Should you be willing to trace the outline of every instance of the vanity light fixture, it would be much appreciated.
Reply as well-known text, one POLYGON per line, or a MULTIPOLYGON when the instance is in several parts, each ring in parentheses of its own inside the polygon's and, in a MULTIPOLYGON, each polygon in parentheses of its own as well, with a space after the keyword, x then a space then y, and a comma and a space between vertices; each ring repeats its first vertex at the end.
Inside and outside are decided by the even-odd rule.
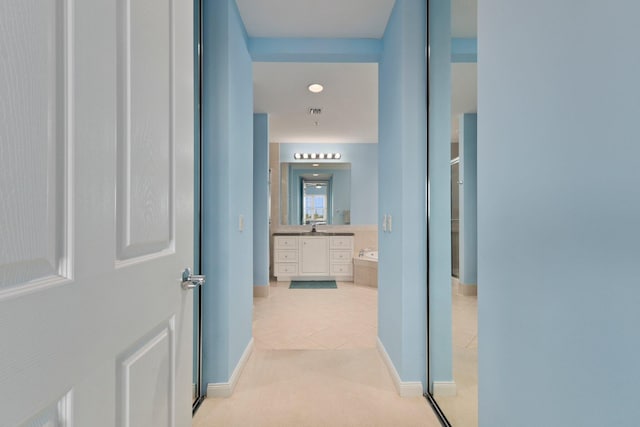
POLYGON ((309 85, 308 86, 308 90, 313 93, 318 93, 322 92, 324 88, 321 84, 317 83, 313 83, 309 85))
POLYGON ((317 173, 311 174, 315 177, 318 177, 320 175, 317 173))
POLYGON ((296 152, 293 156, 295 160, 310 160, 308 159, 314 160, 318 159, 337 160, 341 159, 341 153, 300 153, 296 152))

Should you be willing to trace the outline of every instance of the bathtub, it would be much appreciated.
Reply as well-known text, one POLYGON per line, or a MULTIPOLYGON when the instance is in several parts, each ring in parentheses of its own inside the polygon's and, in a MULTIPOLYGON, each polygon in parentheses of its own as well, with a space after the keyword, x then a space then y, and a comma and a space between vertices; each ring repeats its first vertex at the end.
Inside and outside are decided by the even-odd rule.
POLYGON ((378 251, 365 250, 361 256, 353 257, 354 267, 354 283, 357 285, 373 287, 377 288, 378 284, 378 251))

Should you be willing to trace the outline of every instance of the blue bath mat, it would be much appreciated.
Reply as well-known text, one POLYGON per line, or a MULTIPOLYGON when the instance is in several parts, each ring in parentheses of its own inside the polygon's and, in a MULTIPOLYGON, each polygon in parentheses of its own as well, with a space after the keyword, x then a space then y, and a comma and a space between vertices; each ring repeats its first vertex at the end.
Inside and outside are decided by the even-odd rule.
POLYGON ((295 280, 290 283, 289 289, 336 289, 337 285, 335 280, 321 281, 299 281, 295 280))

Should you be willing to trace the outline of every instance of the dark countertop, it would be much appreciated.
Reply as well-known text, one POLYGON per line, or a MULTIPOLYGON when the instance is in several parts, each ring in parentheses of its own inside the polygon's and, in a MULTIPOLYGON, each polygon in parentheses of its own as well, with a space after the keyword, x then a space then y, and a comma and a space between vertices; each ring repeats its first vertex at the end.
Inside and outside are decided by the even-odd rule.
POLYGON ((275 236, 319 236, 317 237, 324 236, 354 236, 354 233, 350 232, 328 232, 320 231, 318 232, 279 232, 272 234, 275 236))

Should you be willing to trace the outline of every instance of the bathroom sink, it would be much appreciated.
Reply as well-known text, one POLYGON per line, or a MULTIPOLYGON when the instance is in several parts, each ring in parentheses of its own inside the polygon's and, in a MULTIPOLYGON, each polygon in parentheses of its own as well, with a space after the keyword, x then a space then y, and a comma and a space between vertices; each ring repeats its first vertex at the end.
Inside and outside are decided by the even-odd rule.
POLYGON ((332 232, 316 231, 318 232, 302 231, 297 232, 277 232, 272 235, 277 236, 352 236, 355 234, 352 232, 332 232))

